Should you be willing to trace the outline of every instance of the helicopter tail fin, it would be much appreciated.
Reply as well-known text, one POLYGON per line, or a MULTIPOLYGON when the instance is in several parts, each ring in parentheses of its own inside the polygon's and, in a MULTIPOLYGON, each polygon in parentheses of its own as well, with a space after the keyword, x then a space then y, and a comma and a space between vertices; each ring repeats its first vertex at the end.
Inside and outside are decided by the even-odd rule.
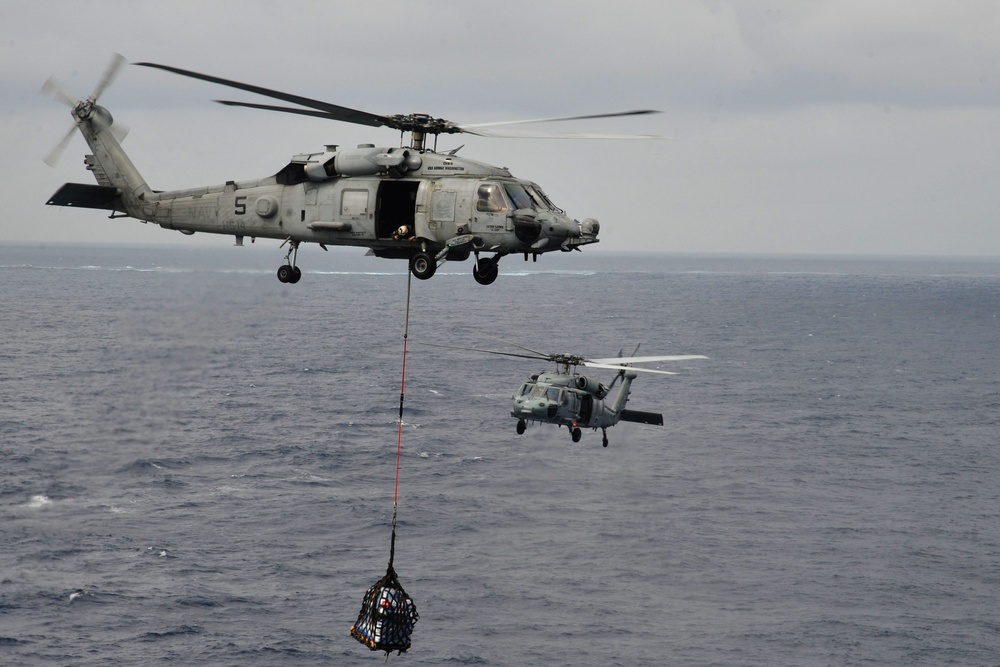
POLYGON ((637 373, 633 370, 623 370, 619 375, 622 379, 622 384, 616 397, 614 403, 613 408, 619 420, 645 424, 658 425, 663 426, 663 414, 627 409, 625 407, 629 397, 631 386, 631 381, 637 377, 637 373))
POLYGON ((114 54, 107 68, 90 97, 77 99, 53 78, 48 79, 40 92, 71 108, 73 123, 65 137, 46 158, 46 162, 53 167, 71 139, 75 129, 79 131, 92 151, 85 161, 88 168, 94 175, 98 185, 66 184, 48 201, 50 205, 73 206, 119 210, 139 219, 150 219, 142 214, 143 202, 152 192, 120 145, 128 129, 120 124, 116 125, 110 112, 97 104, 97 100, 117 76, 127 60, 119 54, 114 54))
POLYGON ((140 219, 150 219, 142 214, 143 201, 153 192, 138 171, 111 130, 112 120, 110 114, 104 109, 95 105, 93 113, 89 116, 78 120, 77 127, 92 150, 85 158, 86 167, 95 176, 96 185, 66 183, 47 201, 48 205, 103 209, 121 212, 140 219))
POLYGON ((630 394, 631 384, 632 380, 637 377, 637 373, 632 369, 620 371, 619 375, 622 379, 621 385, 616 395, 610 409, 621 419, 630 394))

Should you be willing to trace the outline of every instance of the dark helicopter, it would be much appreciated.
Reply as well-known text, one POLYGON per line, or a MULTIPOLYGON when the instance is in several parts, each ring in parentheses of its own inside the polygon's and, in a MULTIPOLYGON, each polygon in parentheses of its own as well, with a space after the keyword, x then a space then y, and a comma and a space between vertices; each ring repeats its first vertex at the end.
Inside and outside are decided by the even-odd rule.
POLYGON ((574 355, 541 353, 519 345, 507 343, 523 350, 528 354, 424 343, 428 345, 553 362, 557 365, 556 371, 534 372, 513 397, 511 416, 517 419, 516 431, 519 435, 524 433, 529 422, 547 423, 568 427, 573 442, 579 442, 582 436, 582 428, 601 429, 603 437, 602 445, 608 447, 607 428, 624 421, 663 426, 663 414, 626 409, 632 382, 639 372, 674 375, 674 372, 631 366, 635 364, 695 360, 709 358, 702 355, 668 355, 617 357, 592 359, 574 355), (617 370, 617 375, 607 386, 596 379, 574 372, 577 366, 617 370), (616 393, 611 394, 611 390, 620 378, 621 384, 616 393))

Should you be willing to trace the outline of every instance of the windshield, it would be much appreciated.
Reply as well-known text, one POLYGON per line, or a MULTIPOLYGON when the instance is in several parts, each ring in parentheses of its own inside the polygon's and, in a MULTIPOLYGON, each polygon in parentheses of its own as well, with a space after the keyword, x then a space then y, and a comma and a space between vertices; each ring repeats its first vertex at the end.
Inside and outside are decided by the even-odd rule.
POLYGON ((531 397, 537 399, 544 399, 555 402, 560 402, 561 389, 555 387, 539 385, 535 385, 531 397))
POLYGON ((535 208, 535 205, 532 199, 521 184, 517 183, 504 183, 504 187, 510 198, 514 204, 515 209, 535 208))
POLYGON ((564 212, 552 203, 541 189, 540 187, 533 183, 526 186, 526 191, 535 203, 535 208, 540 209, 550 209, 557 212, 564 212))

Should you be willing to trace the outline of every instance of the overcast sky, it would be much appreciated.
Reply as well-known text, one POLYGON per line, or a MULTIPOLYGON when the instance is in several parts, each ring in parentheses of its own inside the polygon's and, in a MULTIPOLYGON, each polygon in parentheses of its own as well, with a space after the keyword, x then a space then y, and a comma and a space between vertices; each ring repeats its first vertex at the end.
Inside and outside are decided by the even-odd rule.
MULTIPOLYGON (((0 0, 0 183, 3 191, 0 242, 232 243, 231 237, 187 236, 130 220, 108 220, 103 212, 45 207, 44 202, 64 181, 95 182, 82 164, 87 145, 77 135, 54 170, 41 161, 71 125, 68 109, 38 93, 51 74, 79 97, 90 93, 114 53, 235 79, 377 113, 425 112, 463 124, 647 108, 663 111, 656 116, 571 122, 558 130, 660 134, 670 141, 524 140, 442 136, 439 150, 465 145, 460 155, 510 168, 515 175, 535 181, 570 215, 600 219, 602 243, 586 252, 641 250, 681 252, 1000 256, 1000 2, 935 2, 852 0, 821 2, 634 1, 317 1, 23 2, 0 0)), ((167 190, 273 175, 293 154, 318 150, 326 143, 396 145, 400 136, 395 131, 217 105, 213 98, 265 101, 249 94, 151 69, 128 66, 100 101, 131 131, 123 145, 153 189, 167 190)))

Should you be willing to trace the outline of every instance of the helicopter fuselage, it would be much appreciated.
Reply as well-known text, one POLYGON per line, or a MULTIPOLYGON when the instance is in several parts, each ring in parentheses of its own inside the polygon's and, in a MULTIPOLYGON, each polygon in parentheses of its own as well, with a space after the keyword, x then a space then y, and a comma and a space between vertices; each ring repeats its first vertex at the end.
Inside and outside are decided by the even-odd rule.
MULTIPOLYGON (((508 170, 465 159, 432 153, 412 154, 408 149, 402 152, 416 168, 396 175, 374 163, 379 156, 392 157, 395 149, 361 146, 347 154, 364 155, 372 173, 335 174, 319 179, 310 178, 310 167, 318 164, 316 155, 296 156, 278 175, 254 181, 230 182, 215 187, 151 194, 136 217, 176 230, 295 240, 334 245, 372 246, 377 256, 408 256, 416 243, 438 252, 457 236, 474 235, 459 249, 491 252, 536 254, 556 250, 565 250, 596 241, 598 226, 595 221, 577 222, 550 203, 536 183, 515 179, 508 170), (394 238, 401 225, 413 230, 407 238, 394 238), (514 198, 521 199, 519 208, 514 198)), ((340 159, 345 151, 338 151, 330 159, 340 159)), ((449 259, 456 259, 459 252, 450 253, 449 259)))
POLYGON ((574 374, 542 372, 532 375, 531 380, 523 384, 514 399, 512 414, 515 418, 574 427, 588 427, 609 426, 617 421, 613 407, 604 403, 609 389, 601 383, 585 376, 574 374))
POLYGON ((603 443, 607 446, 606 429, 623 420, 658 425, 662 425, 663 419, 661 414, 626 410, 632 381, 637 375, 631 368, 621 374, 622 384, 613 398, 609 398, 610 388, 590 377, 568 372, 544 372, 533 374, 514 397, 511 416, 518 419, 518 433, 524 433, 526 422, 539 422, 569 427, 574 442, 580 441, 580 428, 602 429, 604 436, 603 443))
POLYGON ((327 145, 325 152, 297 155, 276 175, 250 181, 230 181, 220 185, 162 192, 150 190, 111 132, 112 115, 97 104, 80 104, 73 112, 78 127, 93 151, 85 160, 99 185, 66 184, 47 202, 52 205, 102 208, 187 234, 199 232, 234 236, 239 246, 245 237, 279 239, 289 243, 289 254, 278 275, 283 282, 297 282, 300 271, 294 266, 298 243, 368 247, 375 256, 408 260, 415 277, 429 279, 441 262, 465 260, 475 253, 474 278, 483 285, 496 279, 498 259, 515 252, 534 259, 544 252, 573 250, 598 241, 599 223, 591 219, 576 221, 552 203, 536 183, 515 178, 509 170, 449 154, 439 154, 429 150, 363 144, 352 150, 327 145))

